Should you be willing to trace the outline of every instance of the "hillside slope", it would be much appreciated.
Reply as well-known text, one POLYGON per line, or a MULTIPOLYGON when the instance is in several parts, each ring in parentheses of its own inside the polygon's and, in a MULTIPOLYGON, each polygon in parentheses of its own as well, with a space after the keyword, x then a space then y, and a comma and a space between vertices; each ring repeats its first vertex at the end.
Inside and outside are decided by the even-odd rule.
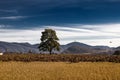
MULTIPOLYGON (((81 53, 110 53, 108 52, 112 50, 113 49, 107 46, 91 46, 83 43, 77 42, 73 42, 65 45, 61 45, 60 48, 61 48, 59 52, 54 52, 57 53, 75 53, 73 54, 78 53, 76 54, 81 53)), ((0 41, 0 51, 3 52, 9 52, 13 53, 11 52, 15 53, 13 52, 20 53, 26 53, 30 52, 35 53, 40 53, 40 52, 38 48, 39 44, 36 44, 32 45, 28 43, 14 43, 4 42, 0 41)))

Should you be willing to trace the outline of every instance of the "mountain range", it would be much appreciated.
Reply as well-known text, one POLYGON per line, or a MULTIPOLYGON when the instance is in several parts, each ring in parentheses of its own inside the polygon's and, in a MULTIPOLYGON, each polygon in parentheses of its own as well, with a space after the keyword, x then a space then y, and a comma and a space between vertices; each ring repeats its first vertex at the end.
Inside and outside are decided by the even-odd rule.
MULTIPOLYGON (((70 43, 65 45, 61 45, 60 48, 61 48, 59 52, 53 52, 56 53, 65 53, 78 54, 82 54, 82 53, 86 54, 90 54, 95 53, 100 54, 113 53, 115 49, 116 50, 120 49, 120 47, 114 48, 113 48, 106 46, 91 46, 83 43, 77 42, 72 42, 70 43)), ((34 44, 34 45, 27 43, 18 43, 12 42, 14 43, 4 42, 0 41, 0 52, 16 53, 40 53, 40 52, 38 48, 39 44, 34 44)))

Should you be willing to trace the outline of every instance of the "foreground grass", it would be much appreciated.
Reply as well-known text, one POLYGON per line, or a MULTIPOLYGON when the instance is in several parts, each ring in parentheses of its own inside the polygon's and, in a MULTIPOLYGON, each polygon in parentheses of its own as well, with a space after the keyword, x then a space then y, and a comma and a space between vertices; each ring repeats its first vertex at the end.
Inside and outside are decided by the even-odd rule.
POLYGON ((0 62, 0 80, 120 80, 120 63, 111 63, 103 62, 105 63, 99 62, 95 63, 87 62, 73 63, 57 62, 27 62, 29 63, 21 62, 0 62))

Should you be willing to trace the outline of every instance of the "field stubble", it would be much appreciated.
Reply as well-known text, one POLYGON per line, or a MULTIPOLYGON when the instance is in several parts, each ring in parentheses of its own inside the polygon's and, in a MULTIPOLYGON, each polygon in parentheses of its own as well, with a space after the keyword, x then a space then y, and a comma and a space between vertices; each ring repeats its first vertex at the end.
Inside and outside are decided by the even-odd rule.
POLYGON ((0 80, 120 80, 120 63, 101 62, 81 62, 77 63, 61 62, 0 62, 0 80))

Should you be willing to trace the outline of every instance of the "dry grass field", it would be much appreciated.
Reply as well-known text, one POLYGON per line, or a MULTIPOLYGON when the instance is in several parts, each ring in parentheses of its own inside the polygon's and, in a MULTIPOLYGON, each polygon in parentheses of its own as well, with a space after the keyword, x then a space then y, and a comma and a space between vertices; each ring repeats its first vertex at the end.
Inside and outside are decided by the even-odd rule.
POLYGON ((116 63, 102 62, 93 62, 95 63, 89 62, 72 63, 58 62, 0 62, 0 80, 120 80, 120 63, 116 63))

